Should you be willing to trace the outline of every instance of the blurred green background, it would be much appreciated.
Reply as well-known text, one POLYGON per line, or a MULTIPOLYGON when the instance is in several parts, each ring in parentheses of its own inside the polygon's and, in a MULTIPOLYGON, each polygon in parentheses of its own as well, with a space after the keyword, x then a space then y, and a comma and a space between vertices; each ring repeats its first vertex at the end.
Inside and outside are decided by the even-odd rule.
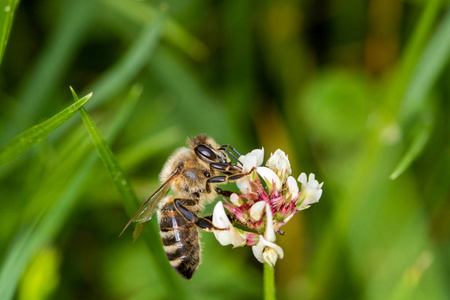
MULTIPOLYGON (((385 0, 249 1, 243 0, 209 1, 202 0, 178 1, 90 0, 40 0, 30 1, 0 0, 1 49, 4 53, 0 67, 0 147, 5 147, 19 133, 55 115, 74 102, 68 87, 73 86, 80 98, 92 91, 94 97, 84 106, 105 137, 141 202, 158 187, 158 174, 168 156, 190 136, 204 132, 223 144, 231 144, 244 153, 264 146, 266 158, 279 147, 289 155, 294 175, 313 172, 320 182, 325 181, 321 202, 302 212, 284 227, 285 235, 277 238, 286 255, 275 267, 278 299, 450 299, 450 127, 449 123, 450 71, 447 64, 450 53, 450 13, 448 0, 385 0)), ((173 272, 163 253, 154 218, 145 236, 133 244, 130 229, 121 238, 117 237, 129 218, 124 203, 77 113, 28 151, 0 167, 0 299, 262 299, 262 266, 253 256, 250 248, 221 247, 211 233, 202 233, 203 261, 192 281, 184 281, 173 272)))

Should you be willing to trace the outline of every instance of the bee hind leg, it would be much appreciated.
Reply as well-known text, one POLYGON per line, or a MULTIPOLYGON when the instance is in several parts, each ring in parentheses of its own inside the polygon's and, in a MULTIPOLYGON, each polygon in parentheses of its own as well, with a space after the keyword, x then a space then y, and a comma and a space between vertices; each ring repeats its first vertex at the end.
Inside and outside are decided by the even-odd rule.
POLYGON ((228 198, 235 192, 223 190, 217 187, 215 187, 215 191, 218 192, 216 193, 223 196, 228 198))
POLYGON ((219 230, 227 230, 230 228, 219 228, 213 225, 213 223, 207 218, 200 217, 188 209, 185 205, 189 206, 193 206, 197 204, 197 201, 189 199, 175 199, 174 202, 175 207, 178 211, 187 221, 192 223, 196 225, 198 227, 206 231, 219 230))

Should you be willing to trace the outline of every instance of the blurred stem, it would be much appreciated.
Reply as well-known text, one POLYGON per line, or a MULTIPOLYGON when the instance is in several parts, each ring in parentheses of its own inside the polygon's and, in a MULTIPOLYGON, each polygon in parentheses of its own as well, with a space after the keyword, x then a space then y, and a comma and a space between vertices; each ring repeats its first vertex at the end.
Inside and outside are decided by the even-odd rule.
POLYGON ((274 267, 269 265, 268 263, 264 263, 264 299, 267 300, 274 300, 276 299, 275 294, 275 282, 274 271, 274 267))

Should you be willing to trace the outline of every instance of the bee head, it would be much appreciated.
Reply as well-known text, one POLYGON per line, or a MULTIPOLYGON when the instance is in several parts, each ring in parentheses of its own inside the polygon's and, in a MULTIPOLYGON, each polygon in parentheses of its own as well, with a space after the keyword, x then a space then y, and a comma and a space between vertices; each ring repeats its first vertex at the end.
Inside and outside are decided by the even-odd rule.
POLYGON ((216 162, 225 163, 228 161, 227 156, 221 149, 219 151, 220 145, 215 142, 212 138, 202 134, 195 137, 188 138, 188 142, 189 146, 193 149, 198 157, 204 161, 211 163, 212 162, 216 162))

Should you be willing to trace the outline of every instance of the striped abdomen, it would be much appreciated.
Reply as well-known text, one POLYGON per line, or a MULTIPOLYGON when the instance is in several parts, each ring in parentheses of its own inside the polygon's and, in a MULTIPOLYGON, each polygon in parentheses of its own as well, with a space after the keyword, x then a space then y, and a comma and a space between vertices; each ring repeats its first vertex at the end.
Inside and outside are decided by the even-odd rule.
POLYGON ((159 215, 159 220, 160 232, 165 252, 173 268, 180 274, 187 279, 190 279, 200 263, 200 251, 199 234, 197 228, 194 224, 187 221, 175 208, 173 202, 172 202, 162 206, 159 215))

